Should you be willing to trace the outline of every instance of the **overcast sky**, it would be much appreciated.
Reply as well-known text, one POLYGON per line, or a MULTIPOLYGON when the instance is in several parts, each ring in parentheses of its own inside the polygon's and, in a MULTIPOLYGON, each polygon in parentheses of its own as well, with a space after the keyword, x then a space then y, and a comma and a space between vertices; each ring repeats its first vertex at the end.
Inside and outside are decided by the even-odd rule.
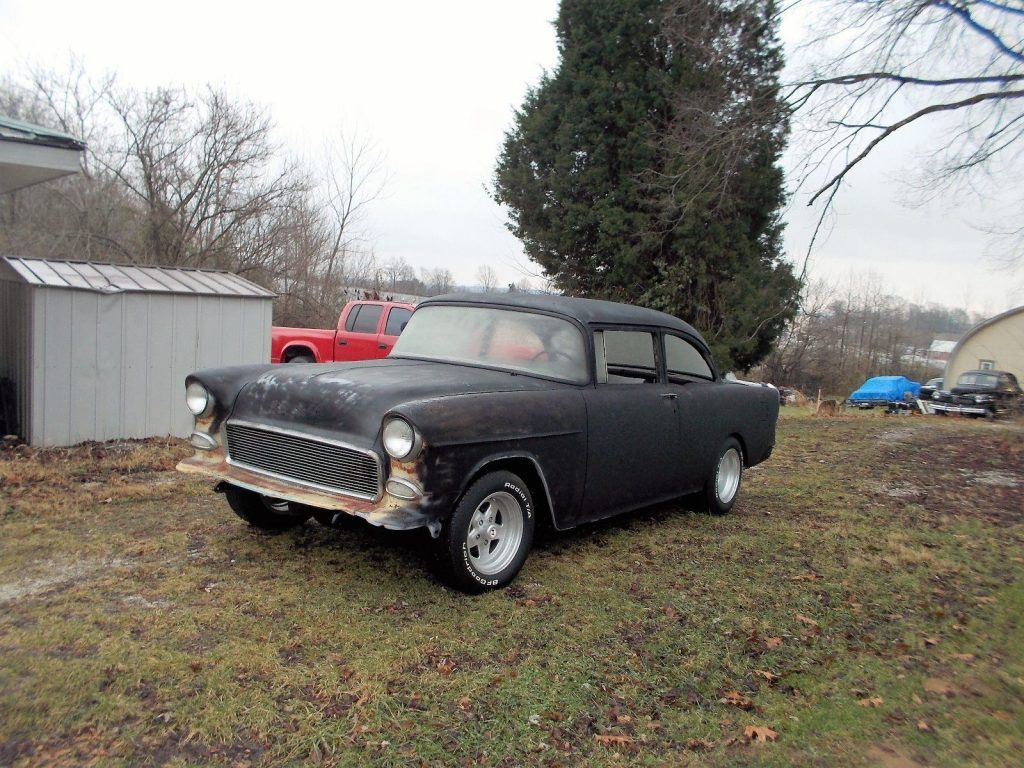
MULTIPOLYGON (((269 107, 279 129, 279 136, 292 152, 313 156, 327 136, 340 129, 370 137, 383 153, 389 180, 385 197, 375 202, 366 220, 379 259, 401 256, 416 267, 449 267, 458 282, 473 283, 478 264, 491 263, 506 283, 536 272, 504 225, 504 214, 486 192, 503 136, 528 87, 557 64, 553 22, 557 0, 522 0, 512 3, 460 0, 320 3, 297 0, 276 3, 180 0, 159 4, 132 1, 0 0, 0 70, 17 74, 28 62, 62 70, 72 52, 82 58, 91 73, 114 72, 122 83, 143 87, 214 84, 269 107)), ((929 134, 901 137, 858 169, 839 201, 829 237, 812 255, 811 275, 841 282, 871 271, 894 292, 919 302, 933 301, 990 314, 1024 302, 1024 275, 994 270, 985 257, 987 236, 971 225, 992 208, 962 195, 949 195, 917 208, 903 204, 910 195, 902 184, 929 134)), ((787 254, 800 265, 816 218, 798 194, 787 210, 787 254)), ((802 19, 792 18, 784 27, 785 40, 793 43, 803 36, 802 19)))

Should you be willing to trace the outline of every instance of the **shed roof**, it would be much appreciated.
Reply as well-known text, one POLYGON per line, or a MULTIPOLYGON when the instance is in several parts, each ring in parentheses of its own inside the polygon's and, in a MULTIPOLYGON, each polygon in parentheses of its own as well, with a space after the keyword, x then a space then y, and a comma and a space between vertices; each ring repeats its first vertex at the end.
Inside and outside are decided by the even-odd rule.
POLYGON ((665 313, 647 308, 610 301, 553 295, 540 295, 523 292, 514 292, 505 294, 485 293, 464 293, 443 295, 428 299, 420 305, 435 303, 462 303, 485 304, 533 309, 557 313, 570 317, 584 324, 600 323, 663 327, 683 332, 706 344, 705 340, 689 323, 665 313))
POLYGON ((81 261, 25 258, 6 256, 1 260, 18 280, 36 286, 96 291, 105 293, 134 292, 270 298, 277 294, 254 283, 227 271, 104 263, 81 261))

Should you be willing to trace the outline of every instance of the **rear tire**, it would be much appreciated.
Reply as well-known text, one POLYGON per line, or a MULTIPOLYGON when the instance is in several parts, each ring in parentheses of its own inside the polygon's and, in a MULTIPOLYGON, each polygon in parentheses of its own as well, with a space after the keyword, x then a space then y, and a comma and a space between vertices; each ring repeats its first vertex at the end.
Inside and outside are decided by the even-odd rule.
POLYGON ((252 491, 234 486, 229 486, 225 491, 225 496, 232 511, 251 526, 265 530, 281 531, 302 525, 310 516, 309 510, 301 505, 262 495, 252 491))
POLYGON ((311 356, 307 355, 297 355, 288 359, 287 363, 293 363, 308 364, 315 363, 315 359, 311 356))
POLYGON ((535 511, 527 484, 514 473, 499 471, 484 475, 471 485, 457 504, 451 517, 444 523, 437 545, 437 566, 440 577, 453 588, 469 594, 476 594, 506 586, 517 576, 529 553, 532 544, 535 526, 535 511))
POLYGON ((741 446, 735 438, 730 437, 721 446, 715 468, 705 483, 704 495, 707 508, 711 514, 720 515, 728 513, 732 508, 738 496, 742 480, 743 454, 741 446))

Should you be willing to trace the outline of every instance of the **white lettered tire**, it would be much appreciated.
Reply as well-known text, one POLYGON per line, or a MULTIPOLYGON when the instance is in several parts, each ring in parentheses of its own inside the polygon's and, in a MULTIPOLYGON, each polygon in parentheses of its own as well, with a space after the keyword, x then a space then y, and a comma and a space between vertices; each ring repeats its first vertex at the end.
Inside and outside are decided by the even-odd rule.
POLYGON ((531 494, 526 483, 515 474, 505 471, 495 471, 478 478, 465 492, 442 529, 438 543, 438 565, 441 577, 455 589, 473 594, 504 587, 517 576, 531 549, 535 525, 535 511, 531 494))

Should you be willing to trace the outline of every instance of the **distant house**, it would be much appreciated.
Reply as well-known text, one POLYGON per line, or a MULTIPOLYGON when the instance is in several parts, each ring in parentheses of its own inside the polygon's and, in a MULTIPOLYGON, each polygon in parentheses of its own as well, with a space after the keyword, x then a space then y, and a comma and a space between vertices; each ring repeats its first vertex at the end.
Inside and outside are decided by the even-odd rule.
POLYGON ((0 115, 0 194, 80 172, 85 144, 69 135, 0 115))
POLYGON ((938 338, 933 340, 927 353, 927 357, 930 364, 943 366, 948 362, 949 358, 956 346, 957 342, 957 338, 938 338))
POLYGON ((981 322, 967 332, 954 347, 946 366, 944 381, 952 384, 961 373, 970 370, 999 370, 1011 372, 1020 380, 1024 380, 1024 306, 1020 306, 981 322))

